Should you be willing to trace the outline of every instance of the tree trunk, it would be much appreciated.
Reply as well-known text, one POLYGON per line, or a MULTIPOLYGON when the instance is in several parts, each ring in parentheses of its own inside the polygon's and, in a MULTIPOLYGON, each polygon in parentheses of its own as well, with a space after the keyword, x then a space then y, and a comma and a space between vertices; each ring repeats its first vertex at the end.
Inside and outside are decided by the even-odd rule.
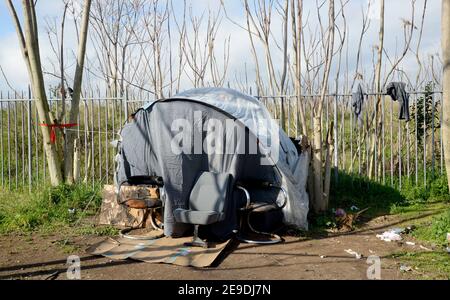
POLYGON ((295 68, 294 85, 296 97, 296 135, 302 134, 306 136, 308 135, 305 114, 303 104, 301 98, 302 94, 301 85, 301 68, 302 56, 301 52, 302 24, 303 4, 303 0, 297 0, 297 10, 295 10, 295 1, 291 2, 292 9, 291 10, 292 27, 293 37, 292 35, 293 43, 293 51, 295 55, 295 68))
MULTIPOLYGON (((25 58, 28 55, 30 70, 29 76, 31 80, 34 97, 36 98, 36 105, 40 122, 42 123, 41 130, 43 137, 43 142, 47 160, 51 183, 54 186, 59 185, 62 181, 62 171, 55 144, 51 142, 50 134, 51 130, 49 125, 54 124, 49 115, 49 107, 46 95, 40 58, 36 20, 34 2, 32 1, 23 0, 23 10, 25 34, 25 41, 26 49, 22 50, 26 52, 25 58)), ((19 38, 23 35, 18 32, 19 38)))
POLYGON ((443 133, 444 153, 448 182, 450 189, 450 0, 442 0, 442 44, 444 76, 443 79, 443 121, 442 119, 443 133))
POLYGON ((322 160, 322 135, 321 118, 320 114, 313 117, 313 145, 312 149, 313 153, 312 158, 313 162, 314 190, 314 201, 313 208, 315 212, 321 212, 326 210, 327 206, 324 201, 323 192, 322 169, 323 165, 322 160))
POLYGON ((323 195, 324 199, 324 202, 328 204, 330 196, 331 173, 332 161, 331 154, 334 153, 334 140, 333 136, 334 126, 334 121, 332 121, 329 127, 329 129, 327 133, 326 147, 326 159, 325 163, 324 180, 324 191, 323 195))
POLYGON ((373 131, 371 147, 370 149, 369 178, 372 179, 374 175, 376 166, 375 165, 375 147, 380 144, 377 141, 379 135, 380 137, 381 125, 380 115, 382 96, 380 95, 382 90, 381 81, 381 76, 382 60, 384 44, 384 15, 385 1, 381 0, 380 19, 379 39, 378 52, 378 58, 376 70, 376 76, 375 80, 377 97, 375 115, 375 125, 372 129, 373 131), (377 132, 377 128, 378 130, 378 135, 377 132))
MULTIPOLYGON (((89 20, 89 15, 91 3, 91 0, 85 0, 83 8, 83 12, 80 36, 77 58, 77 64, 75 74, 72 100, 69 123, 73 124, 77 122, 79 111, 79 105, 81 94, 82 80, 86 48, 89 20)), ((73 168, 74 156, 74 141, 76 136, 76 132, 72 130, 68 130, 66 137, 66 142, 64 166, 64 172, 67 183, 72 184, 74 181, 74 172, 73 168)))
POLYGON ((325 101, 333 55, 334 48, 335 26, 335 19, 334 0, 329 1, 329 31, 327 41, 325 63, 325 67, 322 82, 321 93, 319 101, 317 105, 317 109, 314 110, 313 125, 313 145, 312 149, 313 153, 312 158, 313 158, 314 186, 314 209, 316 213, 325 212, 328 208, 328 199, 324 195, 323 171, 322 142, 322 125, 321 123, 322 119, 323 105, 325 101))

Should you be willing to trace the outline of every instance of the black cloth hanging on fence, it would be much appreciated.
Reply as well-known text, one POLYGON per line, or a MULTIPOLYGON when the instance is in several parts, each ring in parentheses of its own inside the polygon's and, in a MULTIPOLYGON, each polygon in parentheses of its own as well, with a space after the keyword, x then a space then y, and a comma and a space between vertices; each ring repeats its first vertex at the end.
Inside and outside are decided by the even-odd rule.
POLYGON ((361 126, 362 123, 362 118, 363 120, 362 111, 364 100, 365 95, 361 84, 358 84, 357 88, 356 89, 352 94, 352 105, 354 114, 356 119, 361 126))
POLYGON ((393 101, 398 101, 400 106, 400 110, 399 117, 400 120, 405 120, 407 123, 410 119, 409 102, 409 95, 406 91, 406 84, 402 82, 391 82, 387 87, 387 89, 386 94, 390 96, 391 97, 393 101))

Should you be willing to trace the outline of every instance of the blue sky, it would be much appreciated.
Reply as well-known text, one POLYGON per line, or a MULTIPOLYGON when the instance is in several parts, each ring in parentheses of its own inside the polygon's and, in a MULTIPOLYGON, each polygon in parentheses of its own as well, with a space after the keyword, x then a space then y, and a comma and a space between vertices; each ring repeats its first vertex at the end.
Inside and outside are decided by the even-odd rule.
MULTIPOLYGON (((0 63, 12 84, 19 89, 25 88, 28 81, 27 75, 17 43, 17 37, 8 11, 4 1, 0 1, 0 63)), ((217 37, 221 40, 231 35, 231 56, 229 72, 230 77, 243 72, 243 61, 251 64, 252 60, 247 34, 224 18, 217 37)), ((410 0, 386 0, 386 29, 385 48, 392 57, 401 43, 402 33, 402 19, 410 19, 410 0)), ((440 52, 440 0, 429 0, 421 50, 421 55, 425 56, 440 52)), ((45 19, 58 17, 62 12, 62 1, 56 0, 38 0, 37 12, 39 20, 41 44, 44 68, 48 67, 48 59, 51 55, 44 29, 45 19)), ((349 55, 352 63, 356 54, 356 45, 359 37, 361 20, 361 9, 365 7, 369 0, 349 0, 346 11, 349 24, 349 55)), ((377 44, 378 34, 378 22, 376 18, 372 20, 371 25, 363 44, 363 65, 369 66, 371 63, 372 47, 377 44)), ((225 0, 229 15, 238 22, 243 23, 244 19, 240 1, 234 0, 225 0)), ((213 9, 220 5, 220 0, 193 0, 192 5, 195 12, 200 12, 209 7, 213 9)), ((315 12, 314 8, 315 0, 304 0, 305 15, 311 14, 309 25, 313 28, 318 26, 318 22, 314 17, 315 12)), ((404 61, 404 68, 413 72, 416 66, 415 57, 411 55, 404 61)), ((424 0, 417 0, 416 7, 416 21, 419 21, 424 0)), ((274 33, 281 32, 281 24, 280 20, 275 19, 273 25, 274 33)), ((6 90, 6 85, 2 76, 0 76, 0 90, 6 90)), ((372 0, 374 7, 378 7, 378 0, 372 0)), ((17 7, 21 6, 21 1, 15 0, 17 7)), ((74 33, 68 29, 68 36, 74 33)), ((276 57, 282 53, 275 53, 276 57)), ((321 16, 326 20, 326 15, 321 16)), ((177 0, 173 0, 175 5, 177 0)), ((374 10, 374 15, 378 14, 374 10)))

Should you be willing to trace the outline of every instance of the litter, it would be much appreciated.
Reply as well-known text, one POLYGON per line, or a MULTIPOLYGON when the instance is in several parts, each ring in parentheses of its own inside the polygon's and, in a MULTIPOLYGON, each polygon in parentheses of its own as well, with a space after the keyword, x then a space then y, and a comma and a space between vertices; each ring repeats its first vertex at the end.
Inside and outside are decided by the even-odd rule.
POLYGON ((420 244, 420 248, 427 251, 432 251, 432 249, 430 249, 421 245, 420 244))
POLYGON ((337 226, 340 231, 353 231, 354 227, 354 225, 359 217, 370 208, 366 208, 355 213, 348 213, 348 214, 342 209, 338 209, 335 214, 336 214, 336 218, 337 226))
POLYGON ((412 271, 412 268, 410 266, 402 265, 400 267, 400 271, 403 272, 407 272, 412 271))
MULTIPOLYGON (((450 233, 447 233, 447 241, 450 245, 450 233)), ((447 254, 448 252, 450 255, 450 247, 448 247, 450 246, 446 247, 447 254)))
POLYGON ((60 273, 60 271, 56 271, 52 273, 51 274, 44 278, 44 280, 55 280, 58 276, 60 273))
POLYGON ((360 209, 358 207, 353 205, 353 206, 350 207, 350 210, 353 211, 357 211, 360 209))
POLYGON ((323 258, 321 259, 328 257, 325 255, 321 255, 320 258, 323 258))
POLYGON ((340 208, 336 210, 335 215, 337 217, 345 217, 347 215, 345 211, 346 210, 344 210, 340 208))
POLYGON ((403 228, 394 228, 390 230, 392 232, 397 234, 401 234, 405 232, 405 229, 403 228))
POLYGON ((415 246, 415 243, 413 242, 406 242, 407 245, 411 246, 415 246))
POLYGON ((345 249, 345 252, 351 255, 355 256, 356 259, 360 259, 362 258, 362 254, 360 254, 356 252, 351 249, 347 249, 346 251, 345 249))
POLYGON ((71 214, 75 214, 76 210, 75 208, 73 209, 68 209, 68 213, 71 214))
POLYGON ((389 231, 387 231, 380 235, 376 235, 376 237, 382 240, 387 242, 396 241, 400 241, 402 240, 402 236, 401 238, 400 233, 404 230, 397 228, 389 231))
POLYGON ((406 227, 403 232, 403 233, 408 234, 415 230, 416 228, 416 226, 415 225, 411 225, 411 226, 406 227))

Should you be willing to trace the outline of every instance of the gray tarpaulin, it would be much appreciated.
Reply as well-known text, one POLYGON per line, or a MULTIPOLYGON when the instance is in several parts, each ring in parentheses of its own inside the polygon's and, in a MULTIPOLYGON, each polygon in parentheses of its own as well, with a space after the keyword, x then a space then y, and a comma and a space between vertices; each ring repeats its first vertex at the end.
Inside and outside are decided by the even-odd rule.
MULTIPOLYGON (((189 194, 198 175, 203 171, 231 173, 235 181, 258 180, 281 184, 286 190, 289 196, 289 202, 283 210, 284 223, 304 229, 308 228, 307 217, 309 201, 305 188, 309 162, 309 157, 307 153, 298 154, 296 147, 271 117, 264 105, 254 98, 229 89, 215 88, 189 90, 170 99, 152 102, 137 111, 133 121, 127 122, 121 132, 121 140, 117 157, 116 183, 121 184, 136 176, 159 176, 163 177, 166 202, 164 221, 166 236, 182 236, 190 226, 174 222, 173 211, 177 208, 186 208, 188 204, 189 194), (224 151, 206 153, 194 151, 194 140, 199 137, 204 139, 206 134, 203 127, 209 120, 218 120, 223 124, 231 120, 239 120, 235 124, 245 130, 230 129, 225 125, 222 132, 224 151), (182 141, 183 150, 190 149, 193 151, 174 152, 171 143, 179 131, 178 126, 172 127, 179 120, 185 120, 192 129, 192 138, 182 141), (248 153, 249 141, 258 141, 257 151, 248 153), (246 146, 244 153, 226 150, 233 148, 238 150, 241 145, 246 146), (273 151, 275 144, 280 146, 277 151, 273 151), (268 148, 273 150, 267 155, 268 148)), ((237 207, 243 206, 237 192, 235 196, 228 204, 225 220, 209 227, 209 232, 223 239, 237 227, 237 207)), ((281 201, 281 192, 272 192, 251 191, 252 197, 267 202, 281 201)))

